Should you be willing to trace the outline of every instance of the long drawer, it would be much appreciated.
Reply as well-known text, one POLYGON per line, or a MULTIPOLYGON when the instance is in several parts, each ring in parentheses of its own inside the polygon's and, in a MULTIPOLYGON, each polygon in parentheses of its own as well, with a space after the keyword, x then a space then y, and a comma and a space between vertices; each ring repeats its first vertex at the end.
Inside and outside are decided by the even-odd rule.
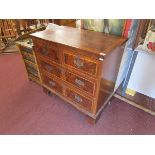
POLYGON ((95 82, 91 81, 88 80, 84 78, 74 74, 67 71, 65 71, 65 80, 74 86, 79 88, 87 93, 91 94, 89 95, 93 95, 95 94, 95 90, 96 86, 95 82))
POLYGON ((91 112, 93 101, 89 99, 88 99, 85 97, 72 90, 68 88, 67 87, 65 92, 67 97, 68 98, 76 104, 81 106, 86 110, 90 112, 91 112))

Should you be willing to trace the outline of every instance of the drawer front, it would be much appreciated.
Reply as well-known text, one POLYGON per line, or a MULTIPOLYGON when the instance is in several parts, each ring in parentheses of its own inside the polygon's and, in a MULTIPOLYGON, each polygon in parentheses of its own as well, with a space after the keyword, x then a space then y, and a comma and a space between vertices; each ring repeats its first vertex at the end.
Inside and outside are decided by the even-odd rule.
POLYGON ((63 87, 57 82, 53 79, 50 78, 45 75, 41 75, 44 77, 42 77, 43 81, 43 85, 44 84, 54 90, 62 94, 63 90, 63 87))
POLYGON ((60 78, 61 76, 62 78, 62 72, 60 68, 55 66, 51 64, 46 63, 40 60, 38 61, 41 68, 42 69, 52 74, 53 75, 54 75, 60 78))
POLYGON ((88 73, 92 75, 96 75, 97 71, 97 64, 94 62, 84 58, 78 55, 73 55, 66 53, 64 53, 64 55, 65 61, 64 59, 65 64, 75 68, 81 71, 88 73))
POLYGON ((91 82, 85 79, 71 73, 66 71, 65 73, 65 77, 66 81, 85 91, 91 95, 94 95, 95 89, 95 83, 93 82, 91 82))
POLYGON ((70 99, 76 103, 80 105, 85 109, 90 112, 91 112, 92 102, 92 101, 82 96, 77 93, 76 93, 73 91, 67 88, 66 89, 66 96, 70 99))
POLYGON ((48 45, 44 44, 40 44, 42 45, 36 45, 38 46, 34 45, 34 48, 35 52, 42 56, 47 58, 55 62, 60 63, 59 54, 59 49, 57 47, 50 45, 46 44, 48 45))

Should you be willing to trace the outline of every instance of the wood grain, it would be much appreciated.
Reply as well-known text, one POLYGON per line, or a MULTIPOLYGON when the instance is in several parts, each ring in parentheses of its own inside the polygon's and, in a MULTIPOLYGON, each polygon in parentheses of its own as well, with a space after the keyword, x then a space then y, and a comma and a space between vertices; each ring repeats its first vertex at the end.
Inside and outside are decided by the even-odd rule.
POLYGON ((43 82, 42 86, 49 90, 53 93, 57 95, 75 107, 80 111, 96 120, 113 95, 115 90, 114 88, 119 70, 120 65, 123 52, 124 49, 121 47, 126 40, 126 38, 113 36, 114 35, 107 35, 102 33, 76 29, 77 28, 61 27, 62 28, 45 31, 33 34, 31 36, 34 42, 34 49, 36 56, 39 68, 43 82), (42 54, 42 49, 48 52, 44 54, 46 55, 42 54))
POLYGON ((97 54, 104 53, 102 54, 107 55, 112 49, 117 47, 117 46, 122 44, 126 42, 127 39, 123 37, 120 37, 112 35, 102 33, 98 32, 88 31, 90 30, 84 30, 76 28, 69 27, 65 26, 61 26, 61 27, 57 29, 47 30, 39 32, 34 33, 29 36, 31 36, 39 38, 56 43, 62 44, 70 47, 74 47, 78 49, 88 51, 97 54))

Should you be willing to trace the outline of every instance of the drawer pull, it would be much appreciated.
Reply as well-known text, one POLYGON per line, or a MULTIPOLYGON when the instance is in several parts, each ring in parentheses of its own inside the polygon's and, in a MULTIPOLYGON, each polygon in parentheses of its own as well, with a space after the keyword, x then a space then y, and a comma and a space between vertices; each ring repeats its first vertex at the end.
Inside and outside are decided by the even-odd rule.
POLYGON ((46 50, 48 49, 44 49, 40 52, 44 55, 46 56, 50 53, 46 50))
POLYGON ((75 83, 80 86, 84 87, 84 82, 78 79, 75 79, 75 83))
POLYGON ((54 87, 56 84, 54 81, 49 81, 49 84, 54 87))
POLYGON ((45 69, 50 72, 52 71, 52 66, 48 65, 47 66, 46 64, 45 69))
POLYGON ((75 98, 76 102, 82 102, 82 98, 76 94, 74 98, 75 98))
POLYGON ((105 60, 103 58, 99 58, 100 62, 101 61, 105 60))
POLYGON ((77 56, 74 60, 74 64, 79 68, 84 66, 84 62, 81 60, 79 56, 77 56))

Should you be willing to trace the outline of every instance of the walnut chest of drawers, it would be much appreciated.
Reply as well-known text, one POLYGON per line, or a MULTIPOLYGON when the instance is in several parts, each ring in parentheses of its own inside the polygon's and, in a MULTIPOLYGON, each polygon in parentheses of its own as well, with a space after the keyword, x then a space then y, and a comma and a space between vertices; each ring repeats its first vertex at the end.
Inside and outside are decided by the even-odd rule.
POLYGON ((60 97, 65 101, 66 101, 85 114, 96 120, 105 106, 113 95, 116 81, 122 56, 123 52, 122 45, 126 42, 125 38, 105 34, 98 32, 96 32, 63 26, 59 28, 50 30, 47 30, 31 34, 31 38, 33 39, 34 46, 33 46, 40 72, 42 81, 42 86, 46 89, 60 97))

